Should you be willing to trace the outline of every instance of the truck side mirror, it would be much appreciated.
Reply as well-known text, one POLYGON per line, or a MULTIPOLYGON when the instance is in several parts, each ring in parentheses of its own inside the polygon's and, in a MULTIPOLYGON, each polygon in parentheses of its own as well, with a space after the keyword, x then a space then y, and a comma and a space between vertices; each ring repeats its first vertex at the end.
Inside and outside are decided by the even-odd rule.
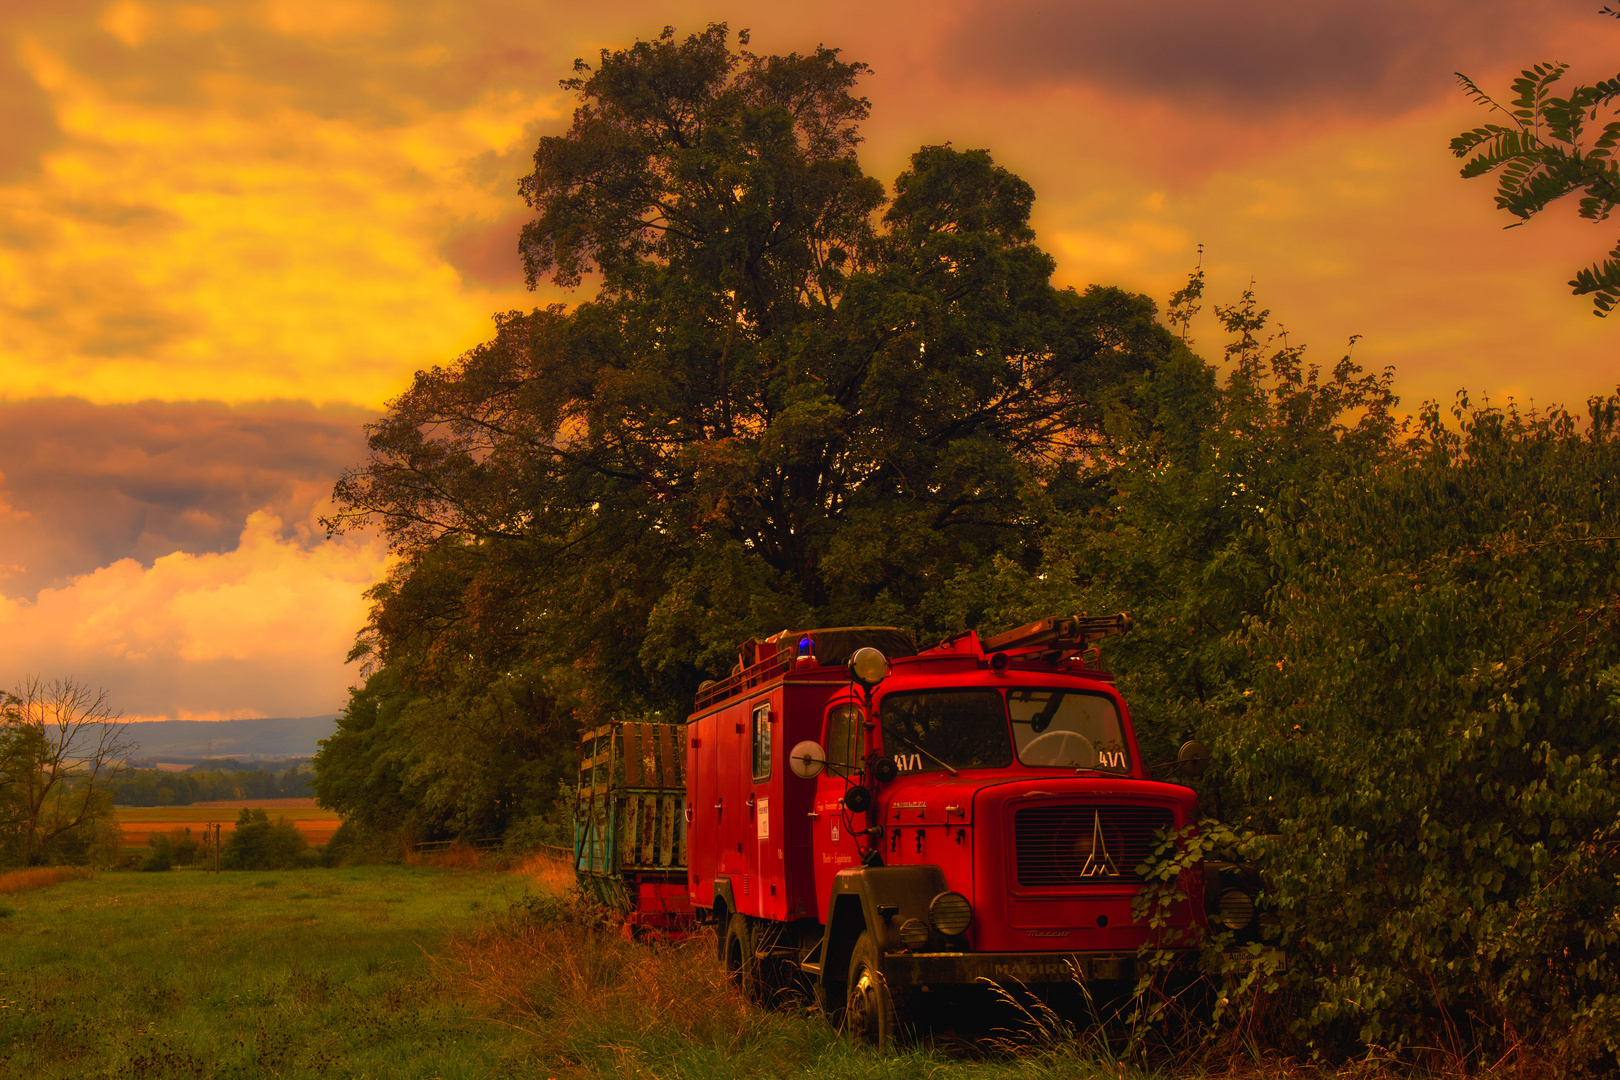
POLYGON ((1188 740, 1179 750, 1177 759, 1178 771, 1185 775, 1200 776, 1207 770, 1209 756, 1209 752, 1206 746, 1197 740, 1188 740))
POLYGON ((812 779, 820 774, 826 764, 826 754, 824 748, 813 740, 805 740, 794 746, 789 757, 790 767, 795 776, 805 779, 812 779))

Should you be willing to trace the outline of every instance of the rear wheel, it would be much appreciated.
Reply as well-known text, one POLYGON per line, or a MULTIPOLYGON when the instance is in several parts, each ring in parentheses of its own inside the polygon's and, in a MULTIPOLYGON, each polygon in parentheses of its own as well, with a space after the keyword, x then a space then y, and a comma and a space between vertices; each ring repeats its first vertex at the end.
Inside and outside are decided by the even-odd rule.
POLYGON ((843 1019, 844 1026, 855 1041, 883 1049, 891 1048, 902 1041, 910 1021, 909 998, 905 988, 896 989, 889 986, 880 969, 881 950, 870 932, 863 932, 852 951, 848 975, 846 1004, 843 1019))
POLYGON ((727 977, 751 1003, 768 1007, 775 1006, 783 987, 779 975, 780 963, 770 958, 762 960, 756 956, 756 931, 750 920, 742 914, 733 914, 727 926, 722 945, 722 955, 727 977))

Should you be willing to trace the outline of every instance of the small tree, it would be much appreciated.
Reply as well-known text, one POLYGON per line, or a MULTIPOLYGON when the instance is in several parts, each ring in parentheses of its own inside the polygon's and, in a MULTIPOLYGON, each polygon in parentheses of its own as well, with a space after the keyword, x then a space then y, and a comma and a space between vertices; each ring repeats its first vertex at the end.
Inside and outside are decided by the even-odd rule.
POLYGON ((143 871, 168 871, 174 866, 174 853, 169 834, 164 833, 152 833, 148 840, 149 852, 141 861, 139 869, 143 871))
POLYGON ((282 816, 272 823, 264 809, 244 808, 239 815, 235 829, 225 842, 222 857, 223 866, 228 869, 282 869, 297 866, 308 842, 294 824, 282 816))
POLYGON ((94 836, 99 819, 111 813, 110 789, 132 745, 104 690, 94 689, 71 678, 48 681, 32 675, 6 696, 0 714, 0 829, 0 852, 29 865, 89 852, 94 844, 73 842, 75 837, 94 836))

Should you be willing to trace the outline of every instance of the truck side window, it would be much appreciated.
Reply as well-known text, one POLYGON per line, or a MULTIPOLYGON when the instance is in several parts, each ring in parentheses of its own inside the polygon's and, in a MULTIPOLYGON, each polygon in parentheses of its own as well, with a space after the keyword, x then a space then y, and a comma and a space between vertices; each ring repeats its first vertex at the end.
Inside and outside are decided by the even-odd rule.
POLYGON ((828 716, 826 750, 829 764, 844 766, 857 766, 865 760, 865 736, 864 719, 858 706, 847 704, 836 707, 828 716))
POLYGON ((771 739, 770 708, 769 702, 761 702, 753 708, 753 779, 757 781, 768 780, 771 772, 771 739))

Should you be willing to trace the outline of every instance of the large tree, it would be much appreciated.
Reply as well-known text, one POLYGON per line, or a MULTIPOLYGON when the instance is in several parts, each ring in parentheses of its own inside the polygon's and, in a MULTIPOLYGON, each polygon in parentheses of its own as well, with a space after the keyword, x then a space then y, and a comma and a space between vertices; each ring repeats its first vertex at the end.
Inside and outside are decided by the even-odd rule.
MULTIPOLYGON (((1067 290, 1052 286, 1053 260, 1034 243, 1031 187, 980 150, 923 147, 887 193, 854 156, 868 104, 853 91, 865 68, 830 49, 768 58, 733 49, 725 26, 680 39, 673 32, 602 57, 564 83, 580 100, 569 131, 542 139, 521 189, 537 213, 520 242, 531 279, 595 288, 580 304, 498 316, 495 337, 448 366, 421 373, 370 432, 371 459, 338 484, 336 526, 380 521, 403 561, 379 591, 366 650, 398 680, 398 695, 425 695, 461 716, 490 708, 481 695, 495 685, 546 724, 556 709, 681 708, 698 680, 727 672, 741 638, 801 623, 899 622, 931 634, 926 596, 962 568, 998 554, 1030 566, 1038 560, 1031 497, 1046 479, 1093 459, 1102 438, 1100 402, 1107 389, 1179 348, 1147 299, 1111 289, 1067 290)), ((427 768, 404 752, 394 758, 413 776, 427 768)))

